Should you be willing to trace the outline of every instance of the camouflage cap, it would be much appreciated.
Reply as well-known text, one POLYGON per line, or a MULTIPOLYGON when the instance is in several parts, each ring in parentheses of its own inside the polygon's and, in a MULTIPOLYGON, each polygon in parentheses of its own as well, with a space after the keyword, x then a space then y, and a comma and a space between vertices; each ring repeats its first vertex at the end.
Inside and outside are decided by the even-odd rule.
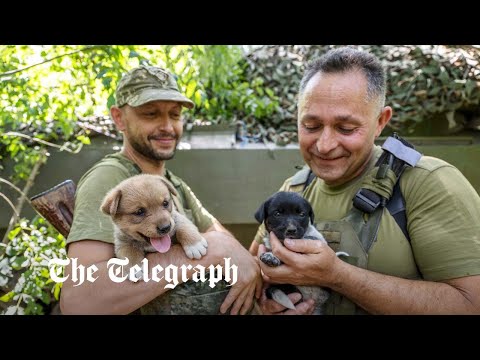
POLYGON ((189 99, 180 93, 175 77, 170 73, 163 69, 158 67, 141 65, 141 66, 131 70, 122 77, 116 90, 116 105, 120 107, 127 104, 133 107, 139 106, 151 101, 161 100, 170 101, 177 101, 190 109, 194 107, 194 103, 189 99))

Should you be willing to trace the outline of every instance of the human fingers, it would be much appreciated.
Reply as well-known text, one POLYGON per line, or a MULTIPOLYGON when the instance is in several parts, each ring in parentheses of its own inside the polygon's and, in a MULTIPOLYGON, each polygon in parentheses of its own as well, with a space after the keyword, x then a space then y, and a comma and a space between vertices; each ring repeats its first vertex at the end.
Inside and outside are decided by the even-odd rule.
POLYGON ((266 252, 266 248, 264 244, 260 244, 257 251, 257 258, 259 258, 262 254, 266 252))
POLYGON ((244 288, 243 289, 239 295, 235 300, 233 303, 232 309, 230 311, 230 315, 237 315, 242 307, 247 298, 248 292, 250 286, 248 286, 244 288))
POLYGON ((274 232, 270 232, 270 242, 272 249, 273 254, 283 263, 288 265, 298 263, 300 262, 299 255, 295 252, 293 252, 289 249, 282 245, 282 244, 275 234, 274 232))
POLYGON ((236 284, 235 286, 232 286, 232 287, 225 298, 220 308, 220 313, 225 314, 226 312, 238 297, 241 293, 243 289, 243 287, 239 288, 236 284))
POLYGON ((248 312, 252 307, 254 299, 256 285, 255 284, 251 284, 249 290, 248 288, 248 293, 246 298, 240 310, 240 314, 243 315, 247 314, 248 312))
POLYGON ((285 315, 311 315, 313 312, 315 308, 315 304, 313 299, 309 299, 296 305, 295 306, 295 310, 288 310, 283 313, 285 315))
POLYGON ((306 239, 285 239, 284 243, 285 247, 294 252, 298 253, 311 254, 315 254, 320 253, 326 244, 321 241, 310 240, 306 239))
POLYGON ((258 276, 255 283, 255 296, 258 300, 261 297, 263 285, 262 276, 258 276))
MULTIPOLYGON (((263 313, 268 314, 278 314, 286 310, 287 309, 283 305, 279 304, 273 300, 267 299, 266 296, 265 297, 261 303, 261 306, 263 313)), ((294 293, 288 294, 288 296, 294 305, 298 301, 302 298, 301 294, 296 292, 297 293, 294 293)))

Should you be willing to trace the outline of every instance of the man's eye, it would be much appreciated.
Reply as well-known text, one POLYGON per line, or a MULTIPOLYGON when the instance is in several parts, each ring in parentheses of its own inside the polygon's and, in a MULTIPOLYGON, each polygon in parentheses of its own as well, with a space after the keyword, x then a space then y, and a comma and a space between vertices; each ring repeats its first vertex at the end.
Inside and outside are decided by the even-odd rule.
POLYGON ((306 124, 303 125, 304 129, 306 129, 308 131, 314 131, 320 128, 319 126, 311 125, 304 125, 306 124))
POLYGON ((141 114, 145 117, 154 117, 156 116, 156 112, 154 111, 146 111, 141 114))
POLYGON ((146 212, 146 209, 144 208, 140 208, 136 210, 133 214, 139 216, 144 216, 146 212))
POLYGON ((338 131, 343 134, 348 134, 346 135, 353 133, 355 130, 355 128, 338 128, 338 131))

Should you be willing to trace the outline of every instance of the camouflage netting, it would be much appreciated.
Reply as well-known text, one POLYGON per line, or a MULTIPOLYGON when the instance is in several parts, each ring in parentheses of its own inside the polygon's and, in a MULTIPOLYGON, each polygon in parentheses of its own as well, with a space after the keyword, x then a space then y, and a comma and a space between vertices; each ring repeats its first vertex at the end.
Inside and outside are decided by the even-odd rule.
MULTIPOLYGON (((387 70, 388 78, 387 102, 394 110, 394 115, 384 134, 396 131, 403 135, 409 135, 415 132, 422 135, 442 135, 453 134, 465 129, 480 130, 480 48, 468 46, 447 47, 443 46, 358 46, 380 57, 387 70), (427 123, 430 128, 421 130, 421 123, 427 123)), ((265 140, 283 144, 296 140, 296 96, 305 63, 337 46, 288 45, 290 46, 264 46, 251 53, 246 60, 248 64, 245 77, 250 81, 261 75, 265 81, 264 85, 274 91, 280 100, 280 106, 275 117, 265 119, 254 119, 245 115, 244 120, 248 135, 252 138, 259 138, 259 132, 265 140)))

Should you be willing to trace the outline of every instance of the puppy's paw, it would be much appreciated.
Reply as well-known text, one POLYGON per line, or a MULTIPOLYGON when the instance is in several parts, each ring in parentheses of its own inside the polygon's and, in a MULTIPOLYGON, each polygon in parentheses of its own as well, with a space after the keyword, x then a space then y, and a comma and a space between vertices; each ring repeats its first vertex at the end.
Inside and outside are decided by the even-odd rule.
POLYGON ((271 252, 265 252, 267 253, 263 253, 260 257, 260 260, 267 265, 271 267, 276 267, 280 265, 281 265, 281 261, 271 252))
POLYGON ((200 237, 200 241, 197 242, 192 245, 187 245, 183 247, 186 254, 190 259, 199 259, 204 255, 205 255, 207 251, 208 245, 207 241, 202 237, 200 237))

